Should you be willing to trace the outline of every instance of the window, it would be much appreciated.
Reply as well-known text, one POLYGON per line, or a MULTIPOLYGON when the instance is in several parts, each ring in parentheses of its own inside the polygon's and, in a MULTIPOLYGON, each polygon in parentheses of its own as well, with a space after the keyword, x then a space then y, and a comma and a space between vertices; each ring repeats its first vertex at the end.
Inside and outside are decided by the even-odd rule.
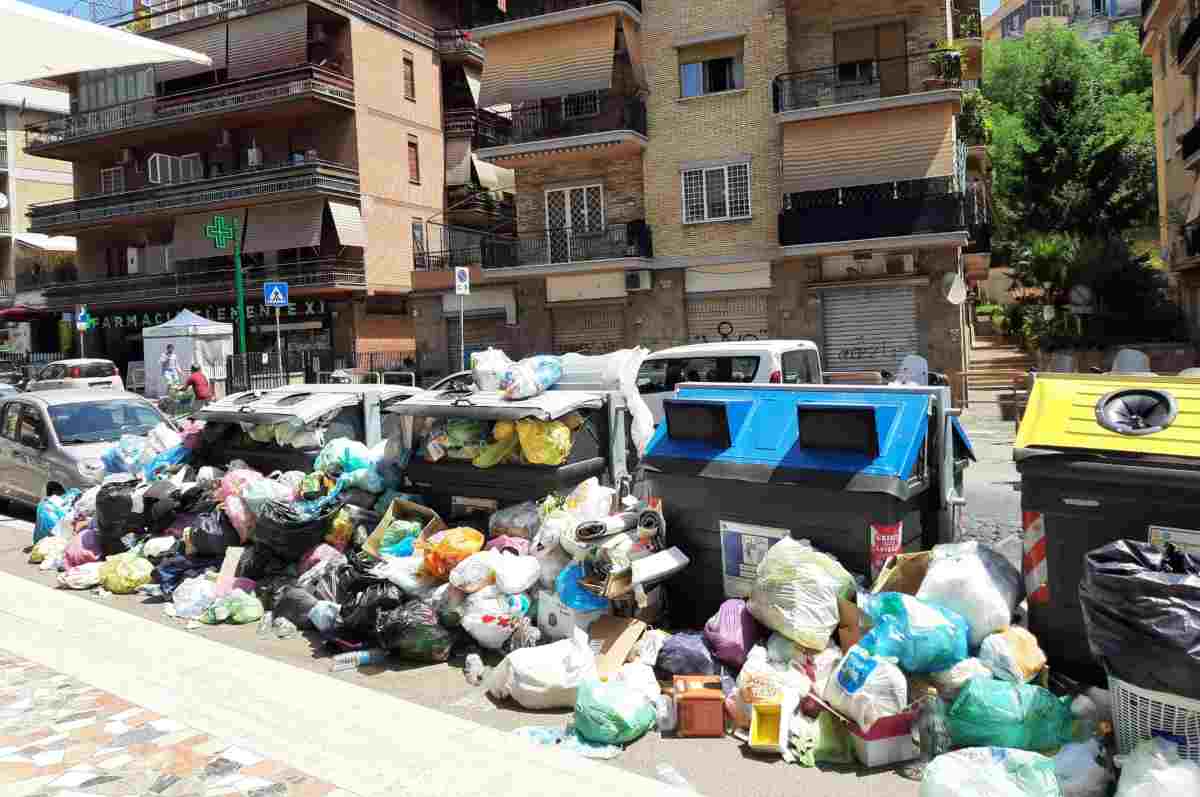
POLYGON ((106 194, 118 193, 125 191, 125 178, 123 166, 100 169, 100 194, 106 194))
POLYGON ((164 419, 152 406, 141 400, 116 399, 60 405, 49 408, 50 420, 61 442, 101 442, 119 439, 122 434, 142 435, 148 432, 164 419))
POLYGON ((1107 4, 1106 0, 1092 0, 1092 16, 1107 16, 1107 4))
POLYGON ((406 99, 415 101, 416 97, 414 60, 411 55, 405 54, 403 61, 403 70, 404 90, 406 99))
POLYGON ((17 402, 9 402, 4 407, 2 425, 3 436, 14 441, 18 440, 17 435, 18 422, 22 405, 17 402))
POLYGON ((75 111, 86 112, 154 96, 155 91, 154 72, 153 67, 135 67, 116 70, 98 70, 80 75, 77 89, 72 99, 75 111))
POLYGON ((40 411, 32 406, 26 405, 22 407, 17 436, 18 443, 31 448, 41 448, 45 443, 45 424, 40 411))
POLYGON ((420 254, 424 254, 426 250, 425 245, 425 232, 423 222, 418 219, 413 219, 411 223, 413 247, 414 253, 420 254))
POLYGON ((760 358, 756 356, 726 357, 704 357, 651 360, 644 363, 638 374, 638 389, 642 395, 673 391, 681 382, 719 382, 748 383, 753 382, 759 368, 760 358))
POLYGON ((203 178, 203 162, 201 157, 197 152, 181 156, 173 156, 160 153, 156 153, 149 156, 147 163, 147 177, 150 183, 164 185, 181 183, 203 178))
POLYGON ((419 146, 418 139, 414 136, 409 135, 407 145, 409 173, 409 179, 412 184, 420 184, 419 146))
POLYGON ((547 190, 545 194, 546 210, 547 243, 550 262, 566 262, 588 258, 589 242, 602 235, 605 224, 603 190, 600 184, 562 189, 547 190))
POLYGON ((599 115, 599 92, 594 90, 575 94, 568 95, 562 98, 562 114, 564 119, 582 118, 599 115))
POLYGON ((872 83, 877 81, 877 62, 872 60, 865 60, 838 64, 838 83, 872 83))
POLYGON ((743 52, 741 38, 681 49, 679 53, 680 65, 680 91, 682 97, 692 97, 744 88, 743 52))
POLYGON ((820 369, 816 352, 808 350, 795 350, 782 353, 782 376, 784 384, 813 384, 820 383, 820 369))
POLYGON ((699 170, 684 171, 682 175, 683 205, 683 219, 686 224, 728 219, 750 218, 751 214, 750 194, 750 164, 744 163, 699 170))

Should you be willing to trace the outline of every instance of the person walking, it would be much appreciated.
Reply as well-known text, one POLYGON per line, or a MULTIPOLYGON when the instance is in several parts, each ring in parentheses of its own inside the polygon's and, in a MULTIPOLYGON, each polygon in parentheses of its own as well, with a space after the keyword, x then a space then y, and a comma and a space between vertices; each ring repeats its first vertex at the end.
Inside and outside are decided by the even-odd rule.
POLYGON ((160 358, 160 370, 164 386, 168 392, 181 382, 181 375, 180 368, 173 344, 168 344, 160 358))

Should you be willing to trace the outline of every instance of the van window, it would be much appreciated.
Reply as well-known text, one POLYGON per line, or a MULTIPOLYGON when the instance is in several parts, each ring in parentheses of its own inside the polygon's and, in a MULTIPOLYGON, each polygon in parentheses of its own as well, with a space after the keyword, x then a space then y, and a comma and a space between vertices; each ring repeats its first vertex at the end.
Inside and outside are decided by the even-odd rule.
POLYGON ((819 363, 816 352, 801 349, 784 352, 782 358, 783 382, 787 384, 815 384, 820 382, 820 372, 819 363))
POLYGON ((22 405, 18 402, 9 402, 4 407, 2 425, 2 433, 4 437, 14 441, 18 441, 17 430, 22 405))
POLYGON ((760 364, 760 358, 756 356, 740 356, 736 357, 701 357, 651 360, 644 363, 638 374, 639 391, 643 394, 673 391, 678 384, 685 382, 710 382, 749 383, 754 381, 760 364))
POLYGON ((117 372, 114 364, 109 362, 87 363, 82 370, 82 378, 102 378, 115 376, 117 372))

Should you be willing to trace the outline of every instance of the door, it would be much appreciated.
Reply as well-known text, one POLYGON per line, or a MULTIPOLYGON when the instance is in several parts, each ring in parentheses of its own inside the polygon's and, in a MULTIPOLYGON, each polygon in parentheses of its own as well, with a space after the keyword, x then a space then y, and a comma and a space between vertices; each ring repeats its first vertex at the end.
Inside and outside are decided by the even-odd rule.
POLYGON ((13 464, 11 470, 13 488, 15 496, 32 504, 36 504, 44 496, 49 470, 45 453, 47 438, 47 428, 43 411, 38 407, 24 403, 14 403, 11 409, 7 409, 4 417, 6 444, 11 447, 13 464), (8 436, 10 415, 15 419, 15 428, 11 437, 8 436))
MULTIPOLYGON (((502 329, 506 319, 504 314, 501 310, 497 315, 482 317, 465 317, 462 339, 466 349, 466 368, 470 368, 470 357, 472 353, 485 350, 490 347, 502 349, 502 329)), ((456 314, 447 320, 447 335, 449 358, 449 373, 463 370, 461 355, 459 322, 456 314)), ((507 352, 513 357, 517 356, 517 352, 507 352)))
POLYGON ((624 309, 622 305, 599 307, 566 307, 553 309, 554 334, 553 339, 555 352, 559 354, 574 352, 593 355, 609 353, 621 349, 624 344, 624 309))
POLYGON ((824 339, 824 362, 826 371, 886 371, 895 375, 902 358, 907 354, 923 354, 917 320, 915 290, 908 285, 870 288, 841 288, 822 291, 824 339))
POLYGON ((906 27, 904 21, 878 26, 877 31, 879 65, 880 97, 887 97, 903 95, 910 92, 909 62, 907 58, 907 50, 906 27))
POLYGON ((687 326, 689 343, 755 340, 769 339, 769 331, 766 293, 740 293, 738 294, 716 295, 695 294, 687 296, 687 326))
POLYGON ((546 191, 546 210, 547 246, 549 262, 566 262, 591 259, 591 242, 602 237, 604 228, 603 192, 600 185, 546 191))

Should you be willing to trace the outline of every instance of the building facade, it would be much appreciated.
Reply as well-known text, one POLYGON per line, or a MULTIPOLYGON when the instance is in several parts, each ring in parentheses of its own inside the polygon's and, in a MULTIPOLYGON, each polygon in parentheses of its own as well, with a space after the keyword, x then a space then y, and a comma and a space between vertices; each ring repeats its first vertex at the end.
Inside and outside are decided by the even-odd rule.
POLYGON ((466 351, 496 344, 517 355, 543 351, 603 352, 634 344, 657 348, 689 342, 776 337, 811 338, 821 344, 827 369, 894 371, 902 354, 920 352, 939 370, 954 373, 964 369, 961 310, 945 298, 978 231, 968 210, 967 146, 956 130, 964 80, 978 80, 979 47, 960 48, 956 34, 978 34, 978 8, 963 13, 949 0, 825 2, 790 0, 563 0, 509 1, 506 9, 471 33, 487 50, 477 104, 506 122, 498 141, 475 151, 476 158, 514 172, 516 231, 457 239, 428 225, 422 234, 428 254, 417 261, 410 300, 419 348, 444 353, 446 369, 458 368, 466 351), (449 268, 469 265, 474 284, 460 314, 449 268))
POLYGON ((1116 25, 1127 22, 1139 26, 1144 4, 1137 0, 1007 0, 983 21, 983 37, 988 40, 1021 37, 1026 30, 1034 30, 1047 25, 1069 25, 1078 30, 1083 37, 1090 40, 1105 37, 1116 25))

